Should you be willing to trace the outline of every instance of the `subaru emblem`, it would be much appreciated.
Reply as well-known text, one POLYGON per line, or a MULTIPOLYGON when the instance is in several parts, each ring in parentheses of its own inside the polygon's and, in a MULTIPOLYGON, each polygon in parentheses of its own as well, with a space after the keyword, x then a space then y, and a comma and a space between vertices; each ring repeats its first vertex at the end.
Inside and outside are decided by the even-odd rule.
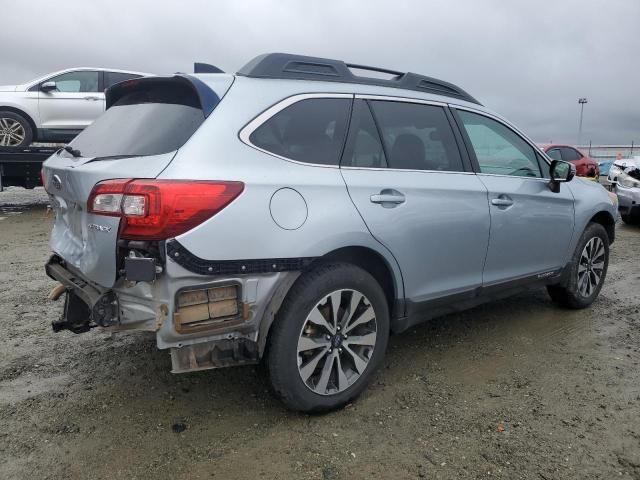
POLYGON ((58 190, 60 190, 62 186, 62 182, 60 177, 56 174, 55 173, 52 177, 52 183, 54 187, 58 190))

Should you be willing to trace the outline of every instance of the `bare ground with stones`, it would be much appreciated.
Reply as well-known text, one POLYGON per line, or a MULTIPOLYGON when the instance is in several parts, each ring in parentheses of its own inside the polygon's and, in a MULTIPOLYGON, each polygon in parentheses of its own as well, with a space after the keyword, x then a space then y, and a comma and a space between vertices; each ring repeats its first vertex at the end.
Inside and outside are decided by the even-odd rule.
POLYGON ((588 311, 566 311, 552 305, 544 291, 536 291, 429 322, 391 339, 385 366, 359 400, 341 411, 317 417, 288 412, 269 394, 261 368, 248 367, 175 375, 170 373, 169 353, 156 350, 154 337, 142 334, 110 335, 94 330, 87 334, 53 333, 49 327, 63 305, 47 302, 46 295, 55 283, 46 277, 42 268, 49 254, 48 235, 52 222, 45 210, 46 198, 41 189, 0 191, 0 324, 5 334, 0 353, 0 479, 245 479, 470 478, 541 479, 640 479, 640 229, 619 224, 608 277, 600 298, 588 311))

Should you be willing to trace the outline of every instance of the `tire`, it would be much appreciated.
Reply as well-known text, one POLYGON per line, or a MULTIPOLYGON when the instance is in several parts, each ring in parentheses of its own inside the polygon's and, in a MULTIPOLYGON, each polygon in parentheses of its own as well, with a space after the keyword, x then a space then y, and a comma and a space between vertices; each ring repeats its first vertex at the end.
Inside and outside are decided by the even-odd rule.
POLYGON ((630 213, 631 214, 621 214, 621 218, 624 223, 630 225, 640 225, 640 215, 635 215, 635 216, 630 213))
POLYGON ((29 121, 21 115, 12 111, 0 110, 0 147, 25 147, 31 144, 33 140, 33 130, 29 121))
POLYGON ((364 389, 383 360, 389 336, 389 311, 386 297, 381 287, 369 273, 354 265, 343 263, 333 263, 319 266, 301 276, 291 288, 278 313, 270 335, 266 360, 272 390, 291 410, 307 412, 321 412, 336 409, 354 400, 364 389), (339 308, 334 316, 334 299, 339 308), (351 314, 351 304, 355 304, 354 315, 351 314), (331 320, 338 317, 337 325, 331 320))
POLYGON ((572 258, 571 262, 568 267, 567 278, 564 285, 555 285, 547 287, 548 292, 553 301, 562 306, 573 309, 580 309, 588 307, 597 297, 605 281, 609 259, 609 241, 607 233, 602 225, 595 223, 590 223, 582 234, 572 258))

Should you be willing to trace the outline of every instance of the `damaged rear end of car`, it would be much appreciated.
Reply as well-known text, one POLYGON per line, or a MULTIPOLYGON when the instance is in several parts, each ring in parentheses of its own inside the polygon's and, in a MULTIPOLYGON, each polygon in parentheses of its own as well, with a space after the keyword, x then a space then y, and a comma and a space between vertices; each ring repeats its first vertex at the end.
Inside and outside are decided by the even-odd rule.
MULTIPOLYGON (((198 78, 186 75, 148 78, 123 82, 107 90, 107 112, 66 147, 49 158, 43 166, 43 180, 55 217, 50 243, 53 254, 45 266, 47 275, 60 283, 50 293, 50 299, 57 300, 64 295, 64 308, 61 317, 52 324, 54 331, 68 330, 79 334, 98 326, 113 331, 135 330, 157 332, 159 348, 182 347, 181 337, 186 344, 196 343, 202 334, 221 324, 236 324, 248 313, 242 304, 242 281, 206 282, 201 277, 183 269, 167 271, 167 242, 213 217, 243 193, 243 182, 228 179, 214 180, 157 178, 170 164, 179 150, 211 115, 233 83, 234 76, 216 73, 198 78), (177 306, 181 311, 175 315, 177 323, 166 322, 177 306)), ((198 368, 191 356, 174 362, 174 371, 198 368)))

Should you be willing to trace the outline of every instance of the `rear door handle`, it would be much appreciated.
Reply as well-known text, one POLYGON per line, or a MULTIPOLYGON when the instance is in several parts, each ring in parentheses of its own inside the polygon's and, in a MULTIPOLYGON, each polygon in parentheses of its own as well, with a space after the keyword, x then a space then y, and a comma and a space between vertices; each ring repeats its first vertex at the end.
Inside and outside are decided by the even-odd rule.
POLYGON ((84 99, 86 100, 90 100, 94 101, 99 100, 99 97, 95 96, 85 96, 84 99))
POLYGON ((491 204, 497 206, 501 207, 505 207, 512 206, 514 202, 513 201, 509 196, 503 194, 498 196, 498 197, 491 200, 491 204))
POLYGON ((396 205, 402 204, 406 201, 405 197, 402 193, 397 191, 393 189, 383 189, 379 194, 375 194, 370 196, 370 200, 372 203, 381 204, 383 207, 390 208, 396 205))

